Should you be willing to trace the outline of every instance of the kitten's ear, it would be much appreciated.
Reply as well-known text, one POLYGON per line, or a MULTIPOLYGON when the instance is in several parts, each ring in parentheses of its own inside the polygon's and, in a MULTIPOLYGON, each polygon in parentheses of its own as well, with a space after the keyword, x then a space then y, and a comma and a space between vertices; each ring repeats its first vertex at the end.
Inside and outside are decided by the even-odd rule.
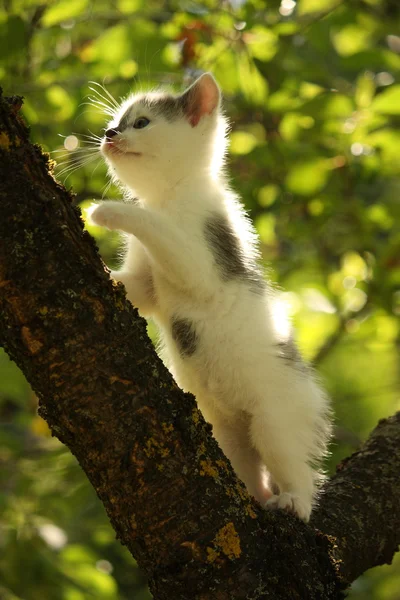
POLYGON ((205 115, 210 115, 219 107, 221 95, 219 87, 212 75, 209 73, 205 73, 196 80, 192 85, 181 97, 184 112, 193 128, 198 124, 201 118, 205 115))

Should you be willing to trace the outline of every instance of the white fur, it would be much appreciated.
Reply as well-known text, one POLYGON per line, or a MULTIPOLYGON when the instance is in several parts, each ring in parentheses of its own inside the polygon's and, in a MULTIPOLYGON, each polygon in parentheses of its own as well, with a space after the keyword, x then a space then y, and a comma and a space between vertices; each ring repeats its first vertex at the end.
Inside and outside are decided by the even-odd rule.
POLYGON ((264 293, 255 293, 239 278, 223 281, 204 236, 204 221, 214 212, 225 215, 233 227, 244 253, 250 261, 257 257, 256 235, 236 197, 230 190, 221 171, 225 150, 226 123, 220 111, 219 90, 211 75, 205 74, 195 84, 195 99, 199 104, 200 118, 194 126, 185 116, 172 122, 144 108, 140 95, 131 97, 108 126, 117 128, 121 117, 130 106, 129 126, 110 141, 103 140, 102 149, 113 177, 125 187, 135 202, 105 202, 94 207, 91 217, 93 223, 128 233, 126 252, 121 270, 111 275, 124 283, 129 298, 144 316, 154 318, 161 332, 164 360, 181 387, 193 393, 206 419, 212 423, 215 436, 239 476, 246 484, 250 493, 264 505, 289 510, 305 520, 309 519, 318 486, 323 477, 313 465, 325 455, 330 433, 330 419, 328 402, 309 369, 281 357, 279 343, 290 335, 290 325, 279 311, 274 310, 276 298, 269 285, 264 293), (195 323, 199 344, 192 356, 182 358, 171 333, 171 319, 176 315, 195 323), (134 129, 132 125, 139 116, 147 116, 151 122, 145 129, 134 129), (272 495, 271 482, 280 489, 277 495, 272 495), (265 465, 269 473, 270 486, 265 475, 265 465))

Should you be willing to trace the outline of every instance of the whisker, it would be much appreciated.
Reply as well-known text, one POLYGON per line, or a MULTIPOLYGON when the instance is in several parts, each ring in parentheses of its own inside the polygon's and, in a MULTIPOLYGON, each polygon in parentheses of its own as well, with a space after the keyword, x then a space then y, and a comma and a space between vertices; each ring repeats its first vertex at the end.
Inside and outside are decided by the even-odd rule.
POLYGON ((100 157, 94 156, 93 156, 84 161, 76 165, 76 164, 66 167, 61 171, 57 173, 57 177, 60 177, 66 173, 68 173, 66 177, 65 177, 63 181, 65 184, 65 182, 74 172, 80 168, 88 165, 95 161, 100 159, 100 157))
POLYGON ((90 139, 92 139, 100 141, 102 140, 102 136, 99 136, 95 134, 89 130, 89 131, 91 135, 84 134, 80 134, 76 133, 73 135, 84 137, 90 139))
MULTIPOLYGON (((100 140, 94 139, 82 140, 77 137, 81 134, 71 134, 72 135, 78 138, 78 139, 79 143, 80 144, 84 145, 85 143, 85 147, 88 147, 89 144, 93 146, 94 148, 95 146, 97 147, 102 138, 98 139, 100 140)), ((65 136, 66 138, 71 136, 65 136)))
POLYGON ((88 102, 85 102, 81 104, 84 105, 88 105, 96 108, 100 110, 104 113, 111 115, 115 114, 115 109, 112 107, 106 104, 97 98, 89 95, 87 96, 88 102))
POLYGON ((88 166, 86 165, 78 165, 78 166, 68 170, 68 169, 56 174, 57 178, 61 179, 64 185, 69 178, 74 173, 83 166, 88 166), (62 176, 66 175, 65 176, 65 177, 62 176), (63 179, 60 178, 64 177, 63 178, 63 179))
MULTIPOLYGON (((101 114, 106 114, 111 117, 113 117, 114 113, 109 112, 105 112, 104 108, 100 107, 92 102, 84 102, 79 105, 80 106, 86 105, 89 106, 93 109, 93 108, 101 112, 101 114)), ((89 108, 79 112, 79 113, 76 118, 75 117, 74 124, 75 124, 78 119, 84 115, 89 112, 91 112, 89 108)))
POLYGON ((95 158, 98 156, 94 154, 90 154, 92 155, 81 155, 73 157, 69 156, 64 156, 60 157, 60 161, 56 160, 56 164, 54 168, 59 169, 65 165, 69 165, 82 164, 83 161, 90 158, 95 158))
MULTIPOLYGON (((120 105, 119 104, 109 91, 107 90, 105 86, 99 83, 94 81, 90 81, 89 83, 93 85, 97 85, 108 97, 108 102, 117 109, 119 109, 120 105)), ((105 101, 107 99, 97 90, 98 95, 102 97, 105 101)))
POLYGON ((115 112, 116 111, 109 106, 97 99, 92 97, 93 96, 88 96, 88 98, 89 102, 85 104, 87 104, 93 107, 93 106, 102 112, 109 115, 110 116, 114 116, 115 112))
MULTIPOLYGON (((159 47, 153 54, 151 58, 150 57, 150 62, 147 68, 147 79, 150 80, 150 75, 152 63, 158 53, 159 54, 161 51, 159 47)), ((147 53, 147 45, 146 47, 146 55, 147 53)))
POLYGON ((90 136, 86 134, 81 134, 74 132, 67 136, 58 133, 59 137, 64 138, 64 143, 63 147, 60 147, 49 152, 57 159, 67 157, 87 155, 98 153, 100 150, 102 140, 99 136, 95 136, 92 131, 90 136), (75 148, 69 148, 65 146, 65 140, 71 136, 76 136, 78 144, 75 148), (87 139, 81 139, 81 137, 87 137, 87 139))
MULTIPOLYGON (((85 167, 94 163, 95 165, 91 173, 94 173, 100 164, 104 164, 101 159, 100 148, 103 141, 103 136, 96 134, 89 130, 89 133, 84 134, 73 132, 71 135, 78 137, 79 145, 75 150, 69 150, 64 147, 51 151, 54 158, 61 161, 56 164, 56 171, 57 177, 64 177, 64 184, 70 176, 81 167, 85 167), (99 164, 95 164, 97 160, 99 164)), ((86 101, 81 103, 80 106, 87 106, 98 109, 103 113, 113 118, 120 105, 104 85, 94 81, 90 81, 89 89, 93 94, 86 97, 86 101)), ((105 190, 105 194, 113 182, 111 180, 105 190)), ((64 140, 69 136, 61 136, 64 140)), ((121 148, 121 154, 123 154, 123 148, 121 148)))
MULTIPOLYGON (((57 176, 60 177, 66 173, 71 173, 80 168, 86 166, 84 165, 89 164, 94 161, 96 157, 91 157, 91 160, 90 160, 75 162, 71 164, 69 163, 60 170, 57 170, 56 173, 57 176)), ((60 166, 62 165, 57 165, 60 166)))
MULTIPOLYGON (((100 155, 98 149, 80 149, 84 151, 80 151, 78 150, 67 152, 65 153, 65 157, 69 157, 69 158, 73 159, 75 158, 80 160, 83 158, 89 157, 91 156, 100 155)), ((59 156, 60 159, 63 156, 59 156)))
POLYGON ((74 150, 70 150, 63 148, 57 149, 50 152, 51 155, 55 155, 54 159, 59 159, 65 157, 81 156, 85 155, 90 156, 88 155, 93 155, 99 153, 99 147, 85 147, 83 148, 78 148, 74 150))
POLYGON ((102 195, 102 200, 105 197, 112 184, 112 180, 110 178, 110 180, 104 187, 104 189, 102 195))
POLYGON ((92 177, 101 163, 102 165, 102 162, 99 162, 95 167, 93 171, 92 172, 92 177))
POLYGON ((81 146, 83 147, 79 146, 77 148, 69 150, 68 148, 64 147, 53 150, 49 153, 64 152, 68 152, 72 153, 77 152, 86 152, 92 150, 99 150, 100 146, 99 144, 96 144, 88 142, 87 145, 81 146), (90 143, 91 145, 88 144, 90 143))
POLYGON ((89 85, 89 89, 95 94, 95 98, 94 98, 98 103, 102 103, 114 112, 119 109, 119 105, 115 103, 110 101, 107 97, 102 94, 101 94, 99 90, 90 86, 89 85))
MULTIPOLYGON (((91 95, 87 95, 88 100, 99 104, 106 108, 110 111, 115 112, 116 109, 107 101, 107 102, 100 97, 95 96, 91 95)), ((93 90, 91 91, 96 91, 94 90, 93 90)))
POLYGON ((103 83, 101 87, 116 107, 118 109, 120 108, 120 104, 116 99, 105 86, 104 83, 103 83))
POLYGON ((97 83, 101 88, 107 95, 111 102, 114 107, 115 105, 116 110, 120 109, 121 103, 116 100, 116 99, 111 93, 105 86, 104 83, 104 78, 103 80, 103 84, 101 85, 98 83, 97 83))
POLYGON ((96 143, 101 141, 102 137, 101 136, 97 136, 90 131, 91 135, 83 134, 75 132, 71 132, 70 134, 66 135, 58 134, 59 137, 63 138, 64 142, 68 138, 72 136, 75 136, 78 140, 80 144, 96 143), (88 140, 84 139, 79 139, 83 137, 88 138, 88 140))
POLYGON ((88 86, 89 90, 95 94, 95 97, 100 103, 101 101, 110 108, 114 109, 115 111, 116 106, 105 96, 98 89, 91 86, 88 86))

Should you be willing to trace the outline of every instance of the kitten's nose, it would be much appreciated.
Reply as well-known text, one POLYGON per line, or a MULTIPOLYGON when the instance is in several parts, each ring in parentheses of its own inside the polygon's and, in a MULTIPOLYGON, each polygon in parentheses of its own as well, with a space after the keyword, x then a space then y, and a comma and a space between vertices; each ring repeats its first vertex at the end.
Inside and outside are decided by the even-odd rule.
POLYGON ((119 133, 118 129, 110 129, 105 132, 105 137, 108 139, 110 139, 119 133))

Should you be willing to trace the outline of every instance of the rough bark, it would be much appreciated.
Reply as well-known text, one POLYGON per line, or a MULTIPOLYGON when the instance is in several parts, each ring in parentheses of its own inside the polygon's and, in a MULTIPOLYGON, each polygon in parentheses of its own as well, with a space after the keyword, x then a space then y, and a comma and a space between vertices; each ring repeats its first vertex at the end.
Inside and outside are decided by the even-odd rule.
POLYGON ((390 561, 400 541, 399 471, 400 467, 400 415, 381 423, 363 449, 346 461, 327 487, 310 527, 283 512, 265 512, 250 498, 217 445, 191 396, 180 391, 156 355, 146 335, 146 325, 126 299, 122 288, 111 281, 68 193, 49 174, 49 163, 38 148, 29 143, 27 130, 18 115, 21 100, 0 98, 0 342, 25 374, 40 399, 40 411, 54 434, 73 451, 104 505, 120 542, 126 545, 148 575, 151 591, 158 600, 300 599, 339 598, 343 588, 367 568, 390 561))
POLYGON ((319 507, 312 516, 311 525, 334 537, 336 547, 333 554, 337 558, 340 577, 347 582, 352 582, 365 571, 368 565, 374 566, 391 562, 394 553, 398 550, 400 541, 400 504, 399 500, 400 484, 400 411, 392 417, 381 421, 360 450, 345 460, 337 467, 337 471, 325 488, 323 497, 319 507))

